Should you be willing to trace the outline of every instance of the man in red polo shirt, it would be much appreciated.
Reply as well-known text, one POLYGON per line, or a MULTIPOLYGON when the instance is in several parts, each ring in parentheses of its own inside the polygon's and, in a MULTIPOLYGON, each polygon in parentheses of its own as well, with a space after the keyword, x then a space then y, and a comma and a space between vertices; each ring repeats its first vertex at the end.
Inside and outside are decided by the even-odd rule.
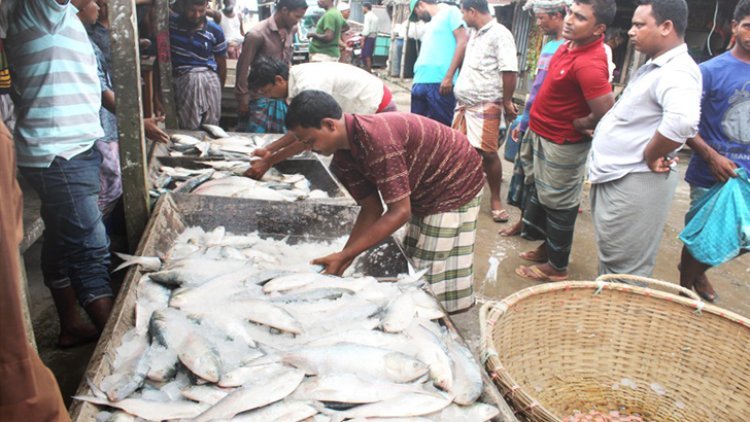
POLYGON ((524 152, 523 161, 531 162, 535 191, 531 196, 523 217, 522 236, 527 239, 544 241, 537 249, 520 254, 522 258, 539 264, 532 266, 520 266, 515 270, 519 276, 537 281, 562 281, 568 278, 567 268, 579 206, 588 153, 591 146, 591 133, 597 122, 612 107, 614 100, 609 82, 608 63, 603 44, 605 30, 615 17, 616 7, 614 0, 576 0, 566 16, 562 35, 567 41, 560 46, 551 61, 547 76, 531 109, 529 129, 526 135, 532 147, 524 152))
POLYGON ((425 279, 448 312, 462 311, 474 305, 473 284, 473 253, 477 218, 484 181, 481 158, 463 134, 433 120, 418 115, 398 112, 368 115, 344 114, 332 96, 321 91, 308 90, 298 94, 290 104, 286 118, 287 129, 300 141, 319 153, 333 156, 331 169, 362 207, 343 251, 312 261, 326 267, 325 273, 340 275, 360 253, 379 244, 408 221, 405 250, 417 269, 428 269, 425 279))

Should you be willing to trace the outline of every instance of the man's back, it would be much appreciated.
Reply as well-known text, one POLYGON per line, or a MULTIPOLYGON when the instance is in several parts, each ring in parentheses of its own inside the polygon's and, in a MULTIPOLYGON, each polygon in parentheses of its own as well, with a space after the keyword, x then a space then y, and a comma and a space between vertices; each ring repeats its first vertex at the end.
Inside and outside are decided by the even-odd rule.
POLYGON ((345 115, 351 151, 337 151, 332 162, 332 170, 342 181, 355 199, 361 199, 378 190, 387 204, 410 195, 412 211, 417 216, 429 215, 454 209, 470 201, 484 186, 484 178, 481 166, 481 159, 464 135, 433 120, 414 114, 394 112, 371 115, 345 115))
POLYGON ((336 99, 343 111, 348 113, 367 114, 375 113, 383 98, 384 91, 383 82, 377 77, 362 69, 348 64, 333 62, 323 63, 307 63, 294 66, 290 68, 288 85, 289 89, 289 98, 293 98, 300 92, 311 89, 318 90, 328 93, 336 99))

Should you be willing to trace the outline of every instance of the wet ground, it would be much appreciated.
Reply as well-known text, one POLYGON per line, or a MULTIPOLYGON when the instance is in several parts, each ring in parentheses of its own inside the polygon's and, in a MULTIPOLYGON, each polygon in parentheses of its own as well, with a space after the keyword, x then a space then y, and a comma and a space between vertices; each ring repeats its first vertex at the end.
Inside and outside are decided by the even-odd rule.
MULTIPOLYGON (((537 247, 537 242, 530 242, 518 237, 509 238, 497 236, 497 230, 508 225, 493 222, 489 214, 489 197, 485 196, 478 224, 475 258, 475 286, 480 304, 492 300, 498 300, 534 284, 517 276, 513 271, 517 266, 526 263, 519 258, 517 254, 537 247), (496 277, 487 280, 486 276, 492 256, 500 261, 496 277)), ((57 349, 58 321, 49 292, 43 285, 39 268, 40 247, 38 243, 28 250, 25 257, 32 301, 32 315, 36 339, 42 359, 56 375, 67 404, 77 388, 94 348, 94 344, 66 350, 57 349)), ((750 318, 750 254, 709 271, 709 276, 720 297, 717 305, 750 318)), ((689 188, 683 181, 678 187, 662 242, 654 277, 671 282, 678 282, 679 275, 676 267, 682 245, 677 236, 683 227, 683 217, 689 204, 689 188)), ((578 218, 569 272, 572 280, 593 280, 597 274, 597 255, 587 191, 581 205, 582 212, 578 218)), ((468 312, 454 317, 454 321, 470 344, 478 350, 479 344, 478 306, 468 312)), ((400 111, 408 111, 410 97, 407 84, 388 82, 400 111)), ((503 161, 504 182, 502 188, 505 193, 512 170, 512 164, 503 161)), ((683 174, 689 157, 688 153, 682 155, 680 170, 683 174)), ((519 214, 518 210, 510 207, 511 222, 517 221, 519 214)))

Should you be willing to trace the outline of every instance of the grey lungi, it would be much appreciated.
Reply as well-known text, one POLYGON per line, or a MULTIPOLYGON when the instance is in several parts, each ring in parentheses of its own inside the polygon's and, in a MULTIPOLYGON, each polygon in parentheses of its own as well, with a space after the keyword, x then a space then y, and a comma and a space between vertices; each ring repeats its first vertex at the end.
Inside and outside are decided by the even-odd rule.
POLYGON ((663 173, 644 172, 642 173, 631 173, 620 179, 598 184, 593 184, 590 192, 593 221, 599 253, 599 274, 629 274, 650 277, 653 271, 656 258, 674 193, 679 179, 679 174, 675 172, 663 173))
POLYGON ((175 78, 173 82, 175 90, 175 99, 179 128, 185 130, 199 130, 201 124, 219 125, 221 111, 221 105, 222 87, 217 73, 207 68, 194 68, 189 71, 175 78))

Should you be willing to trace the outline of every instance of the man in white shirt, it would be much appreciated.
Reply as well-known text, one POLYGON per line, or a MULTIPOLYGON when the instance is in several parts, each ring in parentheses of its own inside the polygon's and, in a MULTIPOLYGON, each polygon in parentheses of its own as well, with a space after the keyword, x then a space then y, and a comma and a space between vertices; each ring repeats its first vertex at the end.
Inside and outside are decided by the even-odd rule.
POLYGON ((507 222, 509 217, 507 211, 503 209, 500 193, 502 177, 502 165, 497 152, 501 118, 504 114, 505 122, 513 122, 518 112, 512 100, 518 71, 515 42, 510 31, 496 21, 489 11, 487 0, 462 0, 461 11, 467 26, 473 30, 467 45, 462 68, 455 85, 454 91, 457 103, 452 127, 466 135, 474 148, 479 152, 483 159, 483 168, 489 184, 491 196, 490 204, 492 217, 495 222, 507 222))
MULTIPOLYGON (((248 88, 267 98, 286 99, 290 101, 303 91, 310 90, 322 91, 331 95, 346 113, 357 114, 374 114, 383 112, 396 111, 396 107, 392 100, 392 94, 382 80, 360 68, 345 63, 333 62, 303 63, 290 68, 282 61, 264 58, 254 63, 248 78, 248 88)), ((255 151, 254 155, 262 159, 253 162, 252 167, 246 172, 246 176, 260 179, 271 166, 304 151, 306 145, 297 141, 293 134, 287 133, 276 141, 255 151)))
POLYGON ((361 52, 361 56, 363 60, 365 68, 368 72, 371 72, 372 60, 376 41, 378 24, 379 19, 372 10, 372 3, 367 2, 362 5, 365 12, 364 19, 363 29, 361 33, 364 40, 361 52))
POLYGON ((604 274, 631 274, 649 277, 652 272, 674 192, 679 179, 672 154, 698 133, 702 83, 701 71, 689 55, 684 39, 688 10, 685 0, 641 0, 632 19, 632 26, 628 34, 636 49, 647 55, 651 59, 640 68, 619 100, 598 125, 593 141, 589 178, 592 184, 591 194, 592 214, 599 251, 599 273, 604 274))

